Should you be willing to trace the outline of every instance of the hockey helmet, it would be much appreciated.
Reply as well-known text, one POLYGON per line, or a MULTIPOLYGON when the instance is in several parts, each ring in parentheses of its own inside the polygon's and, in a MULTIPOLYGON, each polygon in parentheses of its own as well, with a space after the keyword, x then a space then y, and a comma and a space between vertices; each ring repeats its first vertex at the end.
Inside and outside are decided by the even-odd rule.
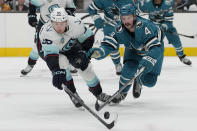
POLYGON ((136 6, 132 4, 128 4, 123 6, 122 6, 120 10, 120 15, 123 16, 132 15, 136 15, 136 6))
POLYGON ((51 14, 50 16, 51 20, 52 21, 57 22, 61 22, 69 20, 68 19, 68 15, 65 10, 64 8, 54 8, 54 9, 51 14))

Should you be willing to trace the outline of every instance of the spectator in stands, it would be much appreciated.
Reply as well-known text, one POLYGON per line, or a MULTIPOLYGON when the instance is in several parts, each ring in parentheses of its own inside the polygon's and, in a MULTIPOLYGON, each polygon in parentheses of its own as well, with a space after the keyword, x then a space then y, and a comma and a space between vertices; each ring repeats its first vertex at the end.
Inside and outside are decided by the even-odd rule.
POLYGON ((189 4, 190 4, 188 7, 188 11, 197 11, 197 0, 191 0, 189 4))
POLYGON ((188 11, 197 11, 197 0, 176 0, 176 9, 179 11, 185 11, 183 10, 188 11))
POLYGON ((18 3, 16 7, 16 10, 21 12, 22 11, 27 11, 28 9, 28 7, 24 4, 25 2, 25 0, 18 0, 18 3))
POLYGON ((175 7, 176 10, 179 11, 184 11, 186 9, 184 7, 186 6, 187 2, 188 1, 182 0, 176 0, 175 7))
POLYGON ((5 0, 7 1, 3 0, 0 0, 0 11, 10 11, 11 9, 10 0, 5 0))
POLYGON ((2 8, 2 6, 4 2, 3 0, 0 0, 0 12, 2 8))

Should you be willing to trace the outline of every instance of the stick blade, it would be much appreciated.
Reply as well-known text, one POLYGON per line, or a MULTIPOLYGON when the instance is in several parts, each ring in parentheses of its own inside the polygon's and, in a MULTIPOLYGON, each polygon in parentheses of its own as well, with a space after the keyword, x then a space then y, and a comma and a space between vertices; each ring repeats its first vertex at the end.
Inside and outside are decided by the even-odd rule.
POLYGON ((118 118, 118 114, 116 114, 116 116, 114 120, 110 123, 105 126, 109 129, 112 129, 116 123, 118 118))

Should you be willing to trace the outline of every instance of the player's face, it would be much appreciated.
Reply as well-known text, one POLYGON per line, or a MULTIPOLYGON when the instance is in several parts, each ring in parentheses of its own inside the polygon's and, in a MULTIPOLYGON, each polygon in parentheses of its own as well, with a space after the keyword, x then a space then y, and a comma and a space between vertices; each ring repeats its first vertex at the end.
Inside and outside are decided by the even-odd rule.
POLYGON ((154 0, 154 3, 157 5, 161 4, 162 0, 154 0))
POLYGON ((64 33, 65 30, 67 26, 67 21, 61 22, 52 22, 54 21, 51 22, 53 27, 56 32, 60 34, 64 33))
POLYGON ((134 25, 134 16, 132 15, 128 15, 126 16, 121 16, 122 23, 123 23, 126 28, 130 30, 134 25))

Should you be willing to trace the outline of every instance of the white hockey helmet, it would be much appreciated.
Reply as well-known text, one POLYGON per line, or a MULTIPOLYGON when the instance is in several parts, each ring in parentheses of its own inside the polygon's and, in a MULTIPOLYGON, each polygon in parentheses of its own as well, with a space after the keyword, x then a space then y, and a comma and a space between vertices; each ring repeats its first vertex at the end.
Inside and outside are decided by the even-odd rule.
POLYGON ((68 15, 65 10, 64 8, 54 8, 53 12, 52 10, 50 17, 52 22, 53 21, 56 22, 61 22, 69 20, 68 19, 68 15))

